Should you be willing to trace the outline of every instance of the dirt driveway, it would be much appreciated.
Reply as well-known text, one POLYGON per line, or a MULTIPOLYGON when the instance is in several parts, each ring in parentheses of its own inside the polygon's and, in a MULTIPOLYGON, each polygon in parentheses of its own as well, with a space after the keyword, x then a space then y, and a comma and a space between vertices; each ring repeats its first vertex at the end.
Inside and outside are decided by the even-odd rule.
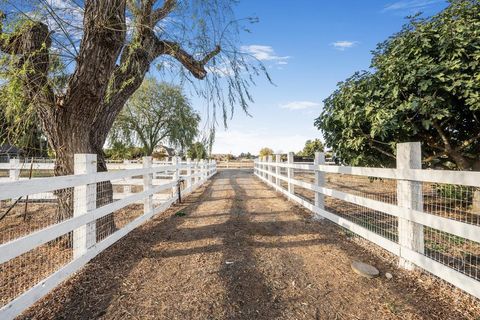
POLYGON ((475 319, 474 311, 463 309, 452 301, 421 285, 412 278, 373 256, 350 240, 341 229, 328 222, 314 222, 308 213, 281 198, 252 175, 251 171, 227 170, 221 172, 203 188, 187 199, 185 204, 177 206, 136 230, 97 258, 78 274, 27 312, 23 318, 44 319, 312 319, 475 319), (351 272, 350 259, 358 259, 375 264, 382 273, 381 277, 371 280, 364 279, 351 272), (384 272, 392 272, 393 280, 386 279, 384 272))

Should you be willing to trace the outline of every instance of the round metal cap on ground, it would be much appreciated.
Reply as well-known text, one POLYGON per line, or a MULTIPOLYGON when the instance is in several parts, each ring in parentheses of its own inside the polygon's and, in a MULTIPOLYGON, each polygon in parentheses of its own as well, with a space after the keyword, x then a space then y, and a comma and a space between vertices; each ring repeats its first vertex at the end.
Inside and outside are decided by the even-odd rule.
POLYGON ((351 268, 352 268, 354 272, 362 276, 370 279, 373 278, 377 277, 379 274, 379 270, 373 266, 370 265, 359 261, 353 261, 351 264, 351 268))

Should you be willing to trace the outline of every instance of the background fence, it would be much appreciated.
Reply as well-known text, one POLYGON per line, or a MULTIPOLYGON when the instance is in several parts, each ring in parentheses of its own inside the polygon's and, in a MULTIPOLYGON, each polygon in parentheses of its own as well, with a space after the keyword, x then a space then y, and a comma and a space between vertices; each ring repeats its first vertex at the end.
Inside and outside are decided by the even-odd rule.
POLYGON ((109 172, 96 172, 96 155, 75 155, 75 175, 56 177, 39 177, 48 176, 53 168, 53 163, 32 162, 33 164, 22 163, 15 159, 0 168, 8 173, 0 185, 0 319, 11 319, 30 306, 103 250, 155 215, 167 209, 178 199, 179 193, 184 196, 196 189, 217 171, 215 162, 202 160, 181 162, 175 157, 170 163, 152 163, 150 156, 134 163, 125 163, 109 164, 109 172))
POLYGON ((480 172, 470 172, 439 170, 421 170, 421 150, 420 143, 404 143, 397 146, 397 169, 353 167, 325 165, 323 153, 317 153, 314 164, 294 163, 293 152, 289 154, 286 162, 282 162, 279 154, 255 162, 255 175, 290 199, 310 210, 319 218, 326 218, 398 256, 400 266, 410 270, 417 266, 480 299, 480 172))
POLYGON ((254 167, 254 162, 253 160, 251 161, 221 161, 217 162, 217 168, 220 169, 253 169, 254 167))

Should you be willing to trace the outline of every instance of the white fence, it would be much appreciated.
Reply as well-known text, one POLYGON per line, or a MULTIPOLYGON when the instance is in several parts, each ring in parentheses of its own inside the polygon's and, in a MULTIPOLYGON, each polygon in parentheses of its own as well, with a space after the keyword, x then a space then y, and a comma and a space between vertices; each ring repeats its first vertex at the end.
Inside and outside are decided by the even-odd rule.
POLYGON ((250 161, 221 161, 217 162, 217 168, 222 169, 253 169, 254 165, 254 161, 250 161))
MULTIPOLYGON (((22 160, 17 158, 12 158, 6 163, 0 163, 0 171, 8 172, 8 174, 0 178, 0 183, 5 183, 13 181, 29 180, 39 177, 44 177, 53 176, 53 172, 55 164, 53 159, 38 158, 32 159, 26 159, 22 160), (32 171, 34 177, 29 177, 32 171)), ((131 190, 133 186, 142 186, 144 181, 140 178, 128 178, 112 181, 113 185, 123 189, 123 192, 114 192, 114 200, 122 199, 132 194, 131 190)), ((107 169, 110 171, 133 169, 138 169, 142 168, 142 161, 138 160, 114 160, 112 161, 107 161, 107 169)), ((155 174, 153 184, 159 184, 169 182, 173 175, 173 170, 166 170, 155 174)), ((44 200, 48 199, 53 200, 57 198, 53 193, 44 193, 40 195, 33 195, 28 198, 31 200, 38 200, 37 198, 44 200)), ((174 161, 152 161, 152 166, 162 166, 171 165, 174 161)), ((154 197, 159 197, 159 195, 154 195, 154 197)))
POLYGON ((310 210, 320 219, 325 218, 389 251, 399 257, 399 266, 410 270, 419 267, 480 299, 480 207, 479 202, 480 172, 470 172, 439 170, 421 170, 421 150, 420 143, 404 143, 397 146, 397 169, 353 167, 324 165, 324 154, 318 153, 313 164, 301 164, 293 162, 293 153, 289 154, 287 162, 281 162, 281 155, 261 159, 255 163, 255 175, 267 184, 290 199, 310 210))
MULTIPOLYGON (((216 163, 212 161, 193 161, 179 162, 175 157, 171 164, 152 164, 151 157, 146 157, 133 168, 108 172, 96 173, 96 155, 75 155, 75 175, 57 177, 37 178, 29 180, 19 179, 19 169, 29 170, 18 163, 7 168, 11 171, 9 179, 16 180, 0 184, 0 202, 2 210, 0 216, 0 319, 10 319, 15 317, 58 285, 72 274, 82 268, 91 259, 147 220, 164 211, 178 200, 178 195, 184 196, 192 192, 216 173, 216 163), (121 190, 116 190, 118 185, 129 186, 132 190, 127 194, 121 190), (59 212, 67 213, 60 217, 59 212), (118 193, 124 193, 119 198, 118 193), (10 214, 4 215, 5 210, 10 214)), ((39 165, 35 168, 50 170, 52 164, 39 165)))

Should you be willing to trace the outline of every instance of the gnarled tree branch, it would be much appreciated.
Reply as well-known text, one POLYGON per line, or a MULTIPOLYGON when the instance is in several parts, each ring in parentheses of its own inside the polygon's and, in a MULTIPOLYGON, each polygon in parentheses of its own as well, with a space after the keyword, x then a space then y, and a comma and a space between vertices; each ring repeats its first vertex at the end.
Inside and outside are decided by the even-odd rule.
POLYGON ((208 73, 205 69, 206 64, 214 57, 222 51, 219 45, 214 50, 209 53, 201 60, 197 60, 191 55, 181 48, 179 44, 175 42, 164 40, 157 40, 156 42, 157 48, 156 53, 159 55, 165 54, 173 57, 183 65, 192 75, 198 79, 204 79, 208 73))
POLYGON ((160 20, 164 19, 167 15, 171 13, 175 7, 178 1, 174 0, 165 0, 163 5, 161 8, 157 9, 153 12, 153 22, 155 26, 160 20))

